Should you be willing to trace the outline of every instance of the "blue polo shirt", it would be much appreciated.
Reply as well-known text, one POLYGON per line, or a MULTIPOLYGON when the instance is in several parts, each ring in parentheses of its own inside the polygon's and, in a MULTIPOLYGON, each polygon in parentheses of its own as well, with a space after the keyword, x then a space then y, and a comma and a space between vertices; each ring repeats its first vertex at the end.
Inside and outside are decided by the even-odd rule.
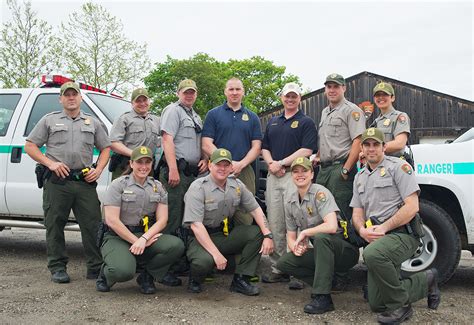
POLYGON ((272 117, 268 123, 265 132, 262 145, 262 149, 270 150, 273 160, 280 160, 285 158, 292 154, 300 148, 312 149, 315 153, 317 150, 317 133, 314 121, 300 110, 294 115, 288 119, 285 118, 284 113, 278 116, 272 117))
POLYGON ((231 152, 233 160, 238 161, 242 160, 247 154, 251 148, 251 142, 254 140, 261 140, 262 136, 260 120, 256 114, 243 106, 238 110, 234 112, 225 102, 223 105, 213 108, 207 114, 204 123, 202 133, 202 137, 207 137, 212 138, 214 143, 217 148, 225 148, 231 152))

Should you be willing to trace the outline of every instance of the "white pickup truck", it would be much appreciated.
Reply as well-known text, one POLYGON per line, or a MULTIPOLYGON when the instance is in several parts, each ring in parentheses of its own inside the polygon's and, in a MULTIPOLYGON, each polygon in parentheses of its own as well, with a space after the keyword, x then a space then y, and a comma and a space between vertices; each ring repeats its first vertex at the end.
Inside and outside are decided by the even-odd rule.
MULTIPOLYGON (((0 89, 0 230, 7 226, 38 228, 43 228, 42 190, 37 187, 36 178, 34 173, 35 163, 24 151, 25 142, 28 135, 41 117, 50 112, 62 110, 59 100, 59 85, 70 80, 60 76, 54 76, 50 78, 44 77, 45 86, 41 88, 21 89, 0 89)), ((102 91, 86 85, 80 84, 83 101, 80 109, 96 117, 104 123, 109 131, 114 120, 123 113, 131 109, 131 103, 117 97, 106 94, 102 91)), ((110 180, 110 174, 106 168, 102 174, 97 187, 100 199, 110 180)), ((72 230, 78 230, 78 225, 72 222, 66 228, 72 230)), ((97 159, 98 152, 94 152, 94 159, 97 159)))

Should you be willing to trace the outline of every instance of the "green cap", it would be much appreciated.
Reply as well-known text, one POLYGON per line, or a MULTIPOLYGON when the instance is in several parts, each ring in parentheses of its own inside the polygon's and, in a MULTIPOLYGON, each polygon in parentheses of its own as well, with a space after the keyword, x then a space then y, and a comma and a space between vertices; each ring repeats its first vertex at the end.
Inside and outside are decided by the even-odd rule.
POLYGON ((373 139, 380 143, 384 143, 384 135, 382 131, 380 129, 376 128, 367 128, 363 133, 361 139, 362 143, 366 141, 365 140, 369 139, 373 139))
POLYGON ((391 96, 394 95, 395 95, 394 89, 391 84, 383 82, 379 82, 374 88, 373 90, 373 94, 374 96, 377 92, 381 91, 391 96))
POLYGON ((339 74, 335 73, 332 73, 326 77, 325 85, 330 82, 336 83, 340 85, 345 85, 345 80, 343 76, 339 74))
POLYGON ((60 89, 60 95, 62 96, 66 90, 70 89, 74 89, 78 94, 80 91, 79 85, 74 82, 67 82, 63 84, 60 89))
POLYGON ((232 162, 232 156, 230 152, 226 149, 222 148, 217 148, 212 154, 210 158, 211 163, 215 164, 221 161, 225 160, 230 162, 231 164, 232 162))
POLYGON ((185 79, 181 81, 178 86, 177 92, 182 91, 180 90, 185 91, 189 89, 193 89, 193 90, 197 91, 197 87, 195 82, 193 80, 189 79, 185 79))
POLYGON ((153 154, 150 148, 145 146, 139 146, 132 151, 131 158, 132 161, 135 161, 145 157, 152 159, 153 159, 153 154))
POLYGON ((144 88, 137 88, 132 92, 131 99, 132 102, 136 100, 138 97, 143 96, 147 98, 149 98, 148 91, 144 88))
POLYGON ((309 170, 313 171, 313 168, 312 163, 309 158, 305 157, 298 157, 292 162, 290 170, 291 169, 292 171, 294 167, 299 166, 301 166, 306 169, 304 170, 309 170))

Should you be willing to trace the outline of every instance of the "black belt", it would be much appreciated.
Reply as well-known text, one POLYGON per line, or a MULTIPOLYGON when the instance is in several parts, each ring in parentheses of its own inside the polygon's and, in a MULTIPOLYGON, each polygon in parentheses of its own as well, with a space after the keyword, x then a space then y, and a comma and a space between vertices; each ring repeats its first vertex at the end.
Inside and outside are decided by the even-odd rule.
POLYGON ((344 164, 345 160, 345 159, 343 160, 335 160, 331 161, 323 162, 320 163, 321 167, 324 168, 329 167, 335 165, 344 164))
POLYGON ((391 230, 391 231, 387 232, 390 233, 396 233, 411 234, 408 231, 407 227, 406 225, 402 225, 402 226, 396 228, 391 230))
MULTIPOLYGON (((221 233, 223 232, 223 228, 221 227, 217 227, 213 228, 205 226, 206 230, 207 230, 208 234, 212 234, 221 232, 221 233)), ((195 237, 194 233, 191 230, 189 233, 190 236, 195 237)))

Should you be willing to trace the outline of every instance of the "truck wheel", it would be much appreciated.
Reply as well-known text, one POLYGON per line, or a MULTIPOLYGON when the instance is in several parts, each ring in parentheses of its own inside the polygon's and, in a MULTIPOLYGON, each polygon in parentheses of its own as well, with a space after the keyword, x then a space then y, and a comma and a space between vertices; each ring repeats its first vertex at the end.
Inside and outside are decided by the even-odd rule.
POLYGON ((424 224, 424 228, 425 236, 420 239, 420 245, 413 257, 409 259, 402 264, 402 276, 407 276, 434 267, 439 271, 440 280, 441 284, 447 282, 453 275, 459 262, 461 254, 461 242, 458 230, 456 226, 448 214, 442 209, 434 203, 422 199, 420 202, 420 210, 419 212, 424 224))

